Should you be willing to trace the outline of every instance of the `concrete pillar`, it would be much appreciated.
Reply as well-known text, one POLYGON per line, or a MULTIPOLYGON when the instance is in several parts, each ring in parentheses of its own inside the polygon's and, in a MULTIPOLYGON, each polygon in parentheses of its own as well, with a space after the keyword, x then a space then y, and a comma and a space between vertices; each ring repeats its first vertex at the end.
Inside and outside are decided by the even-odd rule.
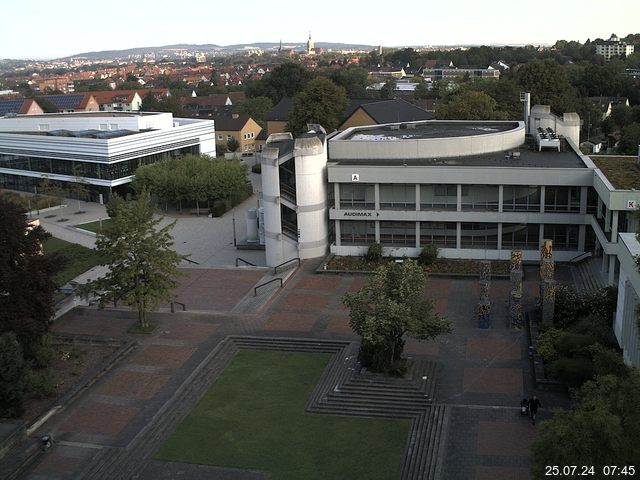
POLYGON ((297 219, 299 235, 298 240, 299 257, 303 259, 319 257, 326 255, 329 238, 326 171, 327 155, 326 144, 318 137, 314 136, 306 138, 296 138, 294 147, 296 186, 297 219))
POLYGON ((580 188, 580 214, 585 215, 587 212, 587 203, 588 191, 588 187, 584 186, 580 188))
POLYGON ((544 209, 546 192, 546 188, 543 184, 540 188, 540 213, 544 213, 544 209))
POLYGON ((415 200, 416 206, 415 210, 418 211, 420 211, 421 198, 421 193, 420 184, 416 184, 415 187, 415 200))
POLYGON ((334 192, 334 201, 335 209, 340 209, 340 196, 341 186, 338 182, 333 184, 334 192))
POLYGON ((341 246, 341 222, 337 220, 330 220, 330 222, 334 222, 334 224, 335 242, 336 246, 341 246))
POLYGON ((584 225, 579 225, 578 238, 578 250, 583 251, 585 250, 586 232, 586 226, 584 225))
POLYGON ((375 223, 375 242, 377 243, 381 243, 380 228, 380 221, 376 220, 375 223))
POLYGON ((462 211, 462 186, 463 185, 459 184, 457 186, 457 210, 458 212, 462 211))
POLYGON ((600 197, 598 195, 597 204, 597 211, 596 215, 598 219, 602 218, 602 215, 603 203, 600 197))
POLYGON ((456 247, 457 249, 461 249, 461 222, 457 222, 456 225, 457 229, 456 236, 456 247))
POLYGON ((616 243, 617 243, 618 225, 618 223, 619 211, 615 210, 611 212, 611 242, 616 243))
POLYGON ((609 209, 607 209, 605 215, 605 233, 610 232, 611 230, 611 210, 609 209))
POLYGON ((374 184, 374 193, 375 211, 380 210, 380 186, 378 183, 374 184))
POLYGON ((540 224, 539 227, 539 247, 542 246, 543 241, 545 237, 544 236, 544 224, 540 224))
POLYGON ((615 277, 615 272, 616 262, 617 258, 616 255, 610 255, 609 258, 609 262, 608 281, 608 285, 614 285, 615 277))
POLYGON ((497 248, 498 250, 502 250, 502 232, 503 226, 502 228, 502 223, 498 223, 497 230, 497 248))
MULTIPOLYGON (((501 213, 503 212, 504 192, 504 187, 503 185, 499 185, 499 189, 498 194, 499 192, 498 201, 498 212, 501 213)), ((499 236, 499 244, 501 243, 500 238, 499 236)))
POLYGON ((279 149, 276 147, 271 147, 267 144, 263 149, 261 155, 261 160, 262 204, 264 211, 265 251, 266 262, 268 266, 276 266, 284 261, 283 243, 281 221, 280 198, 279 171, 279 149))
POLYGON ((420 248, 420 222, 418 221, 415 222, 416 236, 415 247, 418 248, 420 248))

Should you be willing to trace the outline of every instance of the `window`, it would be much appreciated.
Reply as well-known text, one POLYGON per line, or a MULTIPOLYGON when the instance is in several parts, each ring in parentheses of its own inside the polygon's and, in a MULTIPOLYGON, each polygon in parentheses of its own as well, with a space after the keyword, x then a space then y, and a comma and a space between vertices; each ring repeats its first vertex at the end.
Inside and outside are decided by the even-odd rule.
POLYGON ((374 184, 367 184, 353 183, 351 184, 340 184, 340 204, 341 208, 352 208, 375 209, 375 202, 374 198, 375 194, 374 184))
POLYGON ((462 210, 473 210, 496 211, 498 210, 499 188, 497 185, 462 185, 462 210))
POLYGON ((416 188, 415 184, 380 184, 380 209, 415 210, 416 188))
POLYGON ((539 238, 540 226, 537 224, 512 224, 504 223, 502 229, 502 249, 514 249, 537 250, 539 247, 539 238))
POLYGON ((232 135, 227 135, 227 141, 229 141, 233 138, 232 135))
POLYGON ((461 223, 461 247, 464 248, 489 249, 497 249, 497 239, 498 225, 494 223, 461 223))
POLYGON ((223 135, 218 135, 217 138, 219 141, 223 141, 224 138, 223 135))
POLYGON ((380 221, 380 243, 385 246, 404 246, 415 247, 416 235, 416 222, 380 221))
POLYGON ((420 185, 420 196, 421 210, 457 210, 457 185, 454 184, 450 185, 420 185))
POLYGON ((369 245, 375 242, 375 222, 361 221, 355 221, 351 220, 345 221, 340 221, 341 244, 346 245, 369 245))
POLYGON ((503 211, 540 211, 540 187, 536 186, 515 186, 505 185, 503 188, 503 211))
POLYGON ((545 189, 545 212, 572 212, 579 213, 580 209, 580 187, 563 187, 547 186, 545 189))
POLYGON ((544 237, 553 240, 553 248, 559 250, 578 250, 578 225, 562 225, 544 224, 544 237))
POLYGON ((420 246, 434 244, 438 247, 443 248, 456 248, 457 244, 457 224, 454 222, 420 222, 420 246))

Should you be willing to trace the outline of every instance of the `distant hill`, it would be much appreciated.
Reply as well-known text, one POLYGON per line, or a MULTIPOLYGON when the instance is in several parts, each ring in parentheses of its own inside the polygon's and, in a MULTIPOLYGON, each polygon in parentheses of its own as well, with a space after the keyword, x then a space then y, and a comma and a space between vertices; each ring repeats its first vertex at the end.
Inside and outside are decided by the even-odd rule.
MULTIPOLYGON (((157 56, 170 55, 177 50, 186 50, 190 52, 216 53, 221 54, 239 52, 249 49, 261 49, 266 51, 278 49, 280 43, 258 42, 256 43, 238 44, 225 46, 221 46, 216 44, 178 44, 162 46, 148 47, 142 47, 120 50, 111 50, 92 52, 84 52, 60 58, 56 60, 66 60, 72 58, 85 58, 93 60, 126 58, 130 56, 135 56, 154 53, 157 56)), ((326 42, 315 42, 315 48, 338 50, 373 50, 376 46, 357 44, 334 43, 326 42)), ((282 48, 286 50, 292 49, 297 50, 304 50, 306 47, 306 43, 296 43, 282 42, 282 48)))

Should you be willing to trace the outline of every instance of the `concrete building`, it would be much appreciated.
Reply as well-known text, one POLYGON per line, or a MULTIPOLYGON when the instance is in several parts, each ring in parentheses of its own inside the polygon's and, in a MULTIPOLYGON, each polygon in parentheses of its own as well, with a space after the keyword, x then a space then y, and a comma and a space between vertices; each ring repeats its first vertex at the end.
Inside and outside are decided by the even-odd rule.
POLYGON ((634 233, 621 233, 618 252, 618 259, 620 267, 618 283, 618 297, 616 315, 613 326, 614 332, 619 344, 623 351, 623 358, 626 364, 640 367, 640 331, 638 327, 638 307, 640 303, 640 274, 635 260, 640 254, 640 245, 634 233))
POLYGON ((618 58, 622 56, 628 56, 634 54, 634 45, 623 42, 614 34, 610 38, 610 39, 604 42, 596 44, 596 54, 603 56, 607 62, 612 58, 618 58))
POLYGON ((48 114, 0 118, 0 188, 35 192, 43 177, 59 182, 63 185, 83 179, 90 188, 92 199, 97 202, 100 193, 107 201, 113 191, 126 192, 137 166, 154 163, 167 156, 180 156, 188 153, 216 155, 214 121, 208 120, 175 118, 169 113, 96 113, 48 114))

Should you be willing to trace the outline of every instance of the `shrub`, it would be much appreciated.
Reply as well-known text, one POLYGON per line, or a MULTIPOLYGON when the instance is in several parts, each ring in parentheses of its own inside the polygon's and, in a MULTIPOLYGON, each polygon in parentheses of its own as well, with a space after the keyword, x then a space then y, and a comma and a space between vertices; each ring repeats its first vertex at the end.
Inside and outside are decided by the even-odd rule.
POLYGON ((26 376, 26 382, 30 397, 40 399, 50 397, 54 395, 56 391, 56 385, 49 369, 43 369, 41 370, 30 370, 26 376))
POLYGON ((626 377, 630 373, 629 368, 625 365, 621 354, 617 351, 606 347, 598 343, 588 346, 588 350, 592 356, 595 376, 606 375, 615 375, 619 377, 626 377))
POLYGON ((537 344, 537 352, 545 363, 550 363, 558 358, 558 353, 556 347, 556 343, 560 337, 565 333, 562 330, 554 328, 549 328, 549 329, 539 334, 537 344))
POLYGON ((586 334, 580 334, 568 332, 559 337, 555 345, 560 356, 567 357, 574 357, 577 355, 584 355, 586 352, 586 348, 598 342, 594 335, 586 334))
POLYGON ((367 261, 378 262, 382 259, 382 247, 380 243, 374 243, 369 246, 366 256, 367 261))
POLYGON ((261 164, 257 163, 251 167, 251 171, 254 173, 259 174, 261 174, 261 164))
POLYGON ((418 263, 423 266, 428 266, 433 264, 438 258, 439 250, 437 246, 433 244, 430 244, 423 247, 419 255, 418 259, 418 263))
POLYGON ((579 334, 590 335, 597 339, 595 340, 605 346, 615 347, 617 346, 617 342, 611 326, 611 322, 605 318, 594 315, 589 315, 579 320, 568 329, 570 332, 579 334))
POLYGON ((571 387, 576 388, 580 386, 585 382, 593 378, 594 374, 594 367, 592 361, 588 358, 578 357, 576 358, 561 358, 553 362, 550 366, 549 370, 552 377, 557 379, 566 383, 571 387))
POLYGON ((23 351, 21 346, 13 332, 8 332, 0 335, 0 417, 18 417, 23 413, 24 409, 23 403, 26 395, 26 379, 28 370, 28 366, 23 356, 23 351))
POLYGON ((34 350, 33 359, 33 365, 37 368, 45 368, 49 366, 56 356, 56 352, 52 345, 52 336, 49 334, 42 336, 34 350))

